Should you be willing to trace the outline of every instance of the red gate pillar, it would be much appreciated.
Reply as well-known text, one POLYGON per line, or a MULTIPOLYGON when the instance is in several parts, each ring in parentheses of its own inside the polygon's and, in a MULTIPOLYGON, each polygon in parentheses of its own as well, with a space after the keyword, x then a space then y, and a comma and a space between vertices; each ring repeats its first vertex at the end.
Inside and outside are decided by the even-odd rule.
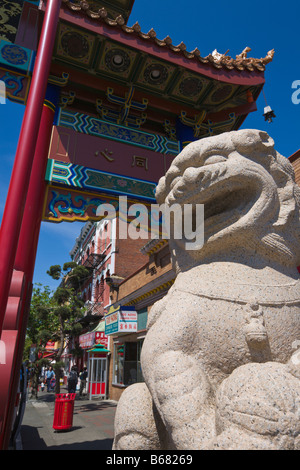
POLYGON ((46 190, 45 176, 55 111, 58 102, 60 90, 56 86, 48 85, 45 102, 44 102, 36 147, 33 162, 28 191, 17 250, 14 266, 14 269, 25 272, 26 278, 31 282, 33 277, 34 267, 42 215, 44 201, 46 190))
POLYGON ((32 281, 42 215, 43 206, 46 190, 45 175, 55 109, 59 95, 58 87, 48 86, 45 103, 44 103, 39 131, 30 179, 16 257, 14 266, 14 270, 25 274, 25 284, 22 295, 20 299, 20 304, 17 324, 18 336, 14 352, 13 364, 2 365, 0 372, 0 383, 8 382, 7 386, 6 403, 4 403, 5 397, 1 400, 0 407, 0 415, 4 416, 2 429, 0 431, 0 449, 7 449, 11 435, 20 375, 25 338, 30 306, 32 287, 32 281))
POLYGON ((39 128, 43 105, 51 62, 53 49, 58 21, 60 8, 62 0, 48 0, 35 64, 27 103, 23 120, 9 188, 0 233, 0 333, 1 335, 13 270, 27 193, 29 185, 29 181, 39 128))

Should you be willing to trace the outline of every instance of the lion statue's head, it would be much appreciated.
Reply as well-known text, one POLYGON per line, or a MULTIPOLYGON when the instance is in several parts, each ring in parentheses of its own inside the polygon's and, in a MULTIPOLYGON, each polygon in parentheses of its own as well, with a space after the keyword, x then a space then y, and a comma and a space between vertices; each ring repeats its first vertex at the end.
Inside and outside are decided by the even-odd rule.
POLYGON ((200 263, 207 262, 218 257, 225 260, 229 252, 244 252, 246 257, 258 256, 267 263, 271 262, 290 267, 300 265, 300 222, 299 218, 300 196, 300 188, 295 184, 294 172, 290 162, 274 149, 274 142, 265 131, 253 130, 240 130, 226 133, 196 141, 188 145, 173 161, 165 176, 160 179, 156 192, 157 203, 169 205, 177 204, 204 204, 204 246, 200 249, 188 252, 184 249, 186 240, 182 240, 171 238, 169 242, 173 261, 177 270, 183 271, 200 263))

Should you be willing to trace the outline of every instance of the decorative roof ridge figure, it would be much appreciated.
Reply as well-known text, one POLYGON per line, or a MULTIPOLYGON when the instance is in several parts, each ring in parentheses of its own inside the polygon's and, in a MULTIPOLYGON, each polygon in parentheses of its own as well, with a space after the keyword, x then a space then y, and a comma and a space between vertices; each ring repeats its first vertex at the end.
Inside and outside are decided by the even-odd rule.
POLYGON ((131 27, 127 25, 122 15, 118 15, 115 19, 111 19, 108 15, 107 10, 103 7, 96 11, 90 7, 89 2, 85 0, 76 2, 75 3, 70 0, 62 0, 62 3, 71 10, 75 12, 81 12, 94 20, 99 20, 104 22, 109 26, 121 28, 123 32, 130 34, 137 34, 141 39, 153 41, 157 46, 168 48, 175 53, 182 54, 188 59, 197 59, 202 63, 209 63, 218 68, 236 69, 240 71, 247 70, 251 72, 257 70, 263 72, 266 64, 272 61, 274 54, 274 49, 270 50, 265 57, 260 59, 247 57, 247 53, 251 50, 248 46, 234 59, 226 54, 219 54, 216 50, 212 53, 205 57, 202 57, 198 48, 190 52, 186 51, 186 46, 182 41, 178 46, 173 45, 172 40, 169 36, 161 40, 157 38, 155 30, 153 28, 147 33, 143 33, 138 21, 131 27))

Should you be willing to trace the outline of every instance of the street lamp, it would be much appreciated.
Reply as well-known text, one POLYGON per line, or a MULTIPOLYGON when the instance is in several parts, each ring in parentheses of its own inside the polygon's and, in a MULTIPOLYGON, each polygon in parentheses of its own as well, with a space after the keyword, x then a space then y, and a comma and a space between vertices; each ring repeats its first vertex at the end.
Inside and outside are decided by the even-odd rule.
POLYGON ((264 108, 264 112, 263 116, 265 117, 265 121, 268 121, 270 123, 272 122, 272 118, 275 118, 276 116, 274 112, 269 105, 264 108))

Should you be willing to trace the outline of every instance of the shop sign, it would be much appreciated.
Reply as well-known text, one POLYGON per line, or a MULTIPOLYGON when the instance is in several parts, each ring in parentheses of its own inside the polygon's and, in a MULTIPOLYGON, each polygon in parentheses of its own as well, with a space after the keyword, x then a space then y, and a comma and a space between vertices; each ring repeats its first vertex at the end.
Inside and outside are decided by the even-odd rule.
POLYGON ((137 313, 135 309, 128 310, 124 310, 124 308, 119 311, 119 332, 124 332, 128 333, 129 332, 136 332, 137 330, 137 313))
POLYGON ((95 338, 95 334, 96 333, 93 332, 89 333, 79 336, 79 344, 82 349, 86 349, 92 347, 95 343, 94 344, 95 338))
POLYGON ((105 316, 105 333, 106 335, 110 335, 118 332, 118 311, 110 314, 107 314, 107 316, 105 316))
POLYGON ((119 307, 115 308, 110 308, 105 316, 105 334, 110 335, 118 333, 131 333, 137 331, 137 313, 134 307, 119 307))
POLYGON ((104 333, 106 332, 95 332, 95 344, 99 344, 103 345, 107 350, 108 347, 108 336, 104 333))

